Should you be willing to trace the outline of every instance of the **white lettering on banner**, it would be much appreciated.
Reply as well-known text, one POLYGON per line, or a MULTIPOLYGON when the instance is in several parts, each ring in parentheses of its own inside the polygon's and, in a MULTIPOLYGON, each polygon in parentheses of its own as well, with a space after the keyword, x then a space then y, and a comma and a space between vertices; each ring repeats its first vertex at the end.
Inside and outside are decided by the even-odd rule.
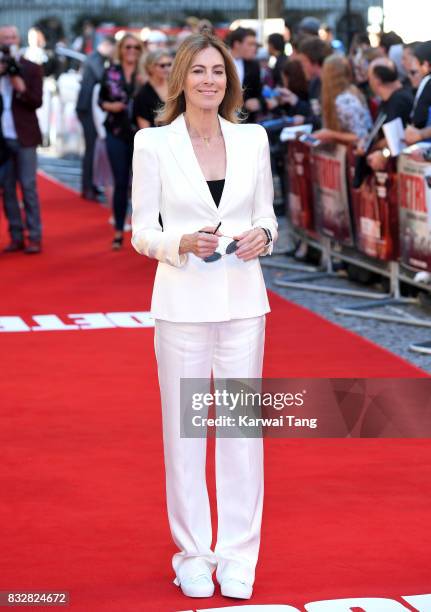
MULTIPOLYGON (((300 612, 297 608, 287 605, 246 605, 240 607, 241 612, 300 612)), ((195 612, 218 612, 222 610, 224 612, 238 612, 238 607, 229 606, 227 607, 220 608, 200 609, 195 612)), ((192 612, 191 610, 186 612, 192 612)))
MULTIPOLYGON (((241 612, 303 612, 304 609, 308 612, 352 612, 352 609, 360 609, 366 612, 404 612, 409 609, 400 603, 392 599, 370 597, 362 598, 354 598, 316 601, 305 604, 305 607, 300 609, 289 605, 277 604, 247 605, 241 607, 241 612)), ((431 612, 431 594, 422 594, 424 595, 402 596, 403 599, 414 608, 416 612, 431 612)), ((238 607, 228 606, 229 607, 198 609, 196 612, 233 612, 238 610, 238 607)), ((187 610, 181 612, 194 612, 193 610, 187 610)))
POLYGON ((26 332, 30 331, 30 327, 20 318, 22 317, 14 316, 4 316, 0 318, 0 332, 26 332))
POLYGON ((423 594, 425 595, 407 596, 401 597, 409 604, 417 610, 417 612, 431 612, 431 594, 423 594))
POLYGON ((352 608, 359 608, 365 612, 405 612, 410 610, 402 604, 391 599, 383 598, 348 598, 350 599, 331 600, 312 602, 304 605, 306 612, 352 612, 352 608))
POLYGON ((154 327, 154 320, 151 316, 151 312, 114 312, 112 313, 107 313, 106 315, 110 320, 114 322, 117 327, 124 327, 128 328, 139 327, 154 327))
POLYGON ((58 316, 54 315, 38 315, 31 318, 39 325, 31 327, 32 331, 52 331, 78 329, 77 325, 68 325, 63 322, 58 316))
POLYGON ((68 314, 69 318, 74 319, 76 324, 82 329, 98 329, 111 328, 116 327, 114 323, 107 318, 103 313, 87 313, 83 314, 68 314))
POLYGON ((35 315, 25 318, 31 321, 37 325, 29 325, 22 317, 16 316, 0 316, 0 332, 23 332, 60 331, 120 328, 146 328, 154 326, 154 321, 150 312, 144 311, 138 311, 136 312, 83 313, 75 314, 70 314, 58 316, 53 314, 43 315, 35 315))

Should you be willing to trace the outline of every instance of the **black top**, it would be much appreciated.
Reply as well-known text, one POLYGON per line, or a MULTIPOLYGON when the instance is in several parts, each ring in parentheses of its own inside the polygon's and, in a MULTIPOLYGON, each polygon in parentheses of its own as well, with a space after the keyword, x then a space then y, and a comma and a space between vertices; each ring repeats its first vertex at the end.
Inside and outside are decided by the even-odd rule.
POLYGON ((155 116, 156 112, 163 103, 155 90, 151 84, 148 82, 141 87, 136 96, 134 102, 134 118, 140 117, 148 121, 151 127, 155 127, 155 116))
POLYGON ((226 179, 221 179, 219 180, 215 180, 207 181, 207 183, 214 201, 217 207, 218 207, 220 202, 224 186, 225 180, 226 179))
POLYGON ((387 100, 382 102, 379 107, 379 113, 383 113, 387 115, 386 122, 389 122, 398 117, 400 117, 404 126, 408 123, 413 103, 413 96, 410 90, 400 88, 393 93, 387 100))
POLYGON ((104 124, 108 132, 126 141, 132 141, 135 130, 132 116, 133 96, 135 89, 136 77, 136 73, 133 73, 131 81, 127 83, 121 64, 111 64, 103 73, 99 98, 99 104, 101 105, 105 102, 115 102, 119 101, 124 103, 127 108, 123 111, 115 113, 111 112, 107 112, 107 117, 104 124))

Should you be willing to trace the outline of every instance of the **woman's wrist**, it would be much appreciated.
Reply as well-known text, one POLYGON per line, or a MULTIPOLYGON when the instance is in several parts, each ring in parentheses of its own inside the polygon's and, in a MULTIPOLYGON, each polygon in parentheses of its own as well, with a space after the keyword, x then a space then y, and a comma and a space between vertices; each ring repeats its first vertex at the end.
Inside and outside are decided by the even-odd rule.
POLYGON ((182 255, 187 253, 190 252, 190 234, 185 234, 181 237, 179 245, 179 255, 182 255))

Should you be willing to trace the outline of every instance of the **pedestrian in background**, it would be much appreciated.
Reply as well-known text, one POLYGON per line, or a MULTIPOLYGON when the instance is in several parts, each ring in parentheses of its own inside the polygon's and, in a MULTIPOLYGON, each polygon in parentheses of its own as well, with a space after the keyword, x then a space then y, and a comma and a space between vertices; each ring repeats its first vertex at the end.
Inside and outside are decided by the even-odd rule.
POLYGON ((136 123, 139 128, 155 127, 155 121, 156 113, 166 101, 168 90, 168 78, 172 65, 172 59, 163 49, 148 53, 144 63, 144 68, 148 76, 148 80, 139 90, 135 98, 134 105, 134 111, 136 123))
POLYGON ((257 44, 255 31, 249 28, 238 27, 227 36, 226 43, 229 47, 243 89, 244 105, 244 109, 247 114, 247 121, 251 123, 256 121, 259 113, 264 109, 264 105, 262 95, 262 87, 259 62, 256 60, 257 44))
POLYGON ((124 226, 128 206, 132 156, 133 152, 133 139, 136 129, 133 119, 133 99, 136 93, 138 63, 143 49, 141 41, 134 34, 126 33, 117 45, 114 63, 105 70, 102 79, 99 98, 99 102, 103 110, 107 111, 107 117, 105 121, 106 133, 106 146, 114 178, 114 187, 113 204, 115 223, 115 231, 112 247, 115 251, 122 247, 124 226))
POLYGON ((92 96, 95 85, 101 81, 105 69, 110 62, 115 48, 115 39, 107 35, 99 44, 96 50, 88 56, 84 64, 80 90, 76 107, 77 115, 82 126, 83 130, 85 145, 85 151, 82 163, 82 197, 89 200, 96 200, 98 195, 97 188, 93 179, 94 149, 97 136, 96 126, 93 119, 92 104, 92 96))
POLYGON ((0 27, 0 46, 4 47, 0 61, 0 89, 3 105, 1 117, 2 132, 7 147, 10 153, 10 159, 5 172, 3 195, 5 212, 9 223, 10 243, 4 251, 11 252, 22 250, 28 254, 40 253, 42 232, 39 200, 36 181, 37 160, 36 147, 43 142, 35 110, 42 105, 42 70, 39 66, 21 57, 19 53, 20 37, 16 26, 6 25, 0 27), (25 242, 24 225, 17 197, 16 186, 18 181, 22 193, 25 216, 25 228, 28 233, 28 243, 25 242))

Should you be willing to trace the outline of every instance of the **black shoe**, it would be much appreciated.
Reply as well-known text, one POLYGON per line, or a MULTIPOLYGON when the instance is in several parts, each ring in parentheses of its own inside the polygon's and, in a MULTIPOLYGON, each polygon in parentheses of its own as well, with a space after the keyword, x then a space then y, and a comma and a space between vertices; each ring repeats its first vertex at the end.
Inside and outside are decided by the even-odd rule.
POLYGON ((90 189, 91 190, 84 190, 81 195, 82 198, 86 200, 94 201, 98 201, 98 196, 96 192, 94 190, 90 189))
POLYGON ((3 249, 3 252, 8 253, 12 252, 16 252, 20 250, 24 250, 25 249, 25 245, 24 240, 15 240, 13 239, 8 246, 3 249))
POLYGON ((115 250, 119 250, 122 248, 123 240, 123 236, 119 236, 121 237, 114 237, 114 238, 112 242, 112 249, 115 250))
POLYGON ((29 254, 39 254, 42 250, 40 241, 29 241, 28 245, 24 248, 24 253, 29 254))

